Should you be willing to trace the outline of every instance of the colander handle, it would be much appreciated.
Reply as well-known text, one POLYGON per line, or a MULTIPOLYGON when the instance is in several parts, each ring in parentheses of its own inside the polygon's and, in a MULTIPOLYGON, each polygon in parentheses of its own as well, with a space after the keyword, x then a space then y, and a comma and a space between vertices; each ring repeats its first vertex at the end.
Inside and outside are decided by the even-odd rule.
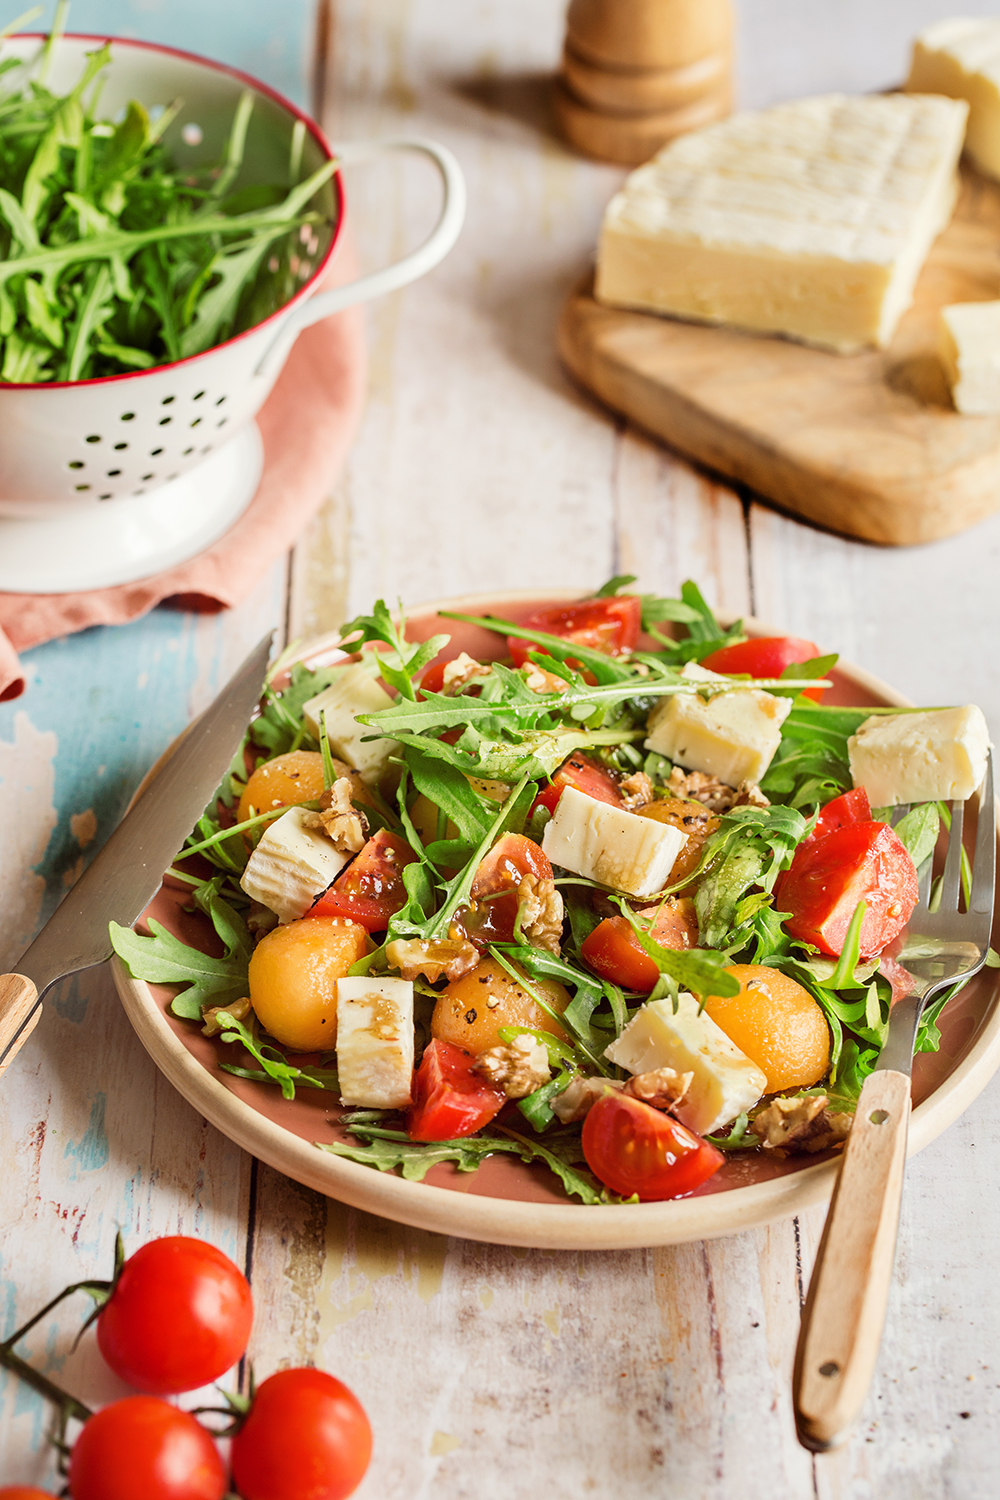
POLYGON ((352 143, 334 148, 338 160, 343 166, 371 160, 394 151, 416 152, 430 158, 441 174, 443 194, 441 212, 435 228, 422 245, 392 265, 365 275, 350 283, 314 295, 293 312, 263 356, 255 373, 264 374, 284 355, 301 330, 343 309, 396 290, 426 274, 440 262, 455 244, 464 221, 467 197, 464 177, 457 160, 449 149, 429 139, 400 137, 377 141, 352 143))

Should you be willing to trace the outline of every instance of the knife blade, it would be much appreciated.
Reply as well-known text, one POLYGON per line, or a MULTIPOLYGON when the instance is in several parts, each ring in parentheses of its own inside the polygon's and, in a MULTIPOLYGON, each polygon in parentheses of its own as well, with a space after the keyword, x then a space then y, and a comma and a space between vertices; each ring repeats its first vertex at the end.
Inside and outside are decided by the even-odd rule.
POLYGON ((111 955, 108 922, 132 925, 159 889, 166 870, 223 779, 262 691, 274 634, 265 635, 210 706, 188 728, 176 748, 141 792, 99 853, 22 956, 15 973, 0 976, 0 1073, 6 1067, 38 1020, 45 990, 64 975, 105 962, 111 955))

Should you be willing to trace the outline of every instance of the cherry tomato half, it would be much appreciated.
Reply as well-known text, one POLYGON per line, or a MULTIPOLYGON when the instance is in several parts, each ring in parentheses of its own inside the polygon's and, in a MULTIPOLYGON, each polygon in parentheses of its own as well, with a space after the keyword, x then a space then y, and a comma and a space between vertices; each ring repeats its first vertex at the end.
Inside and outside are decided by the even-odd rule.
MULTIPOLYGON (((746 674, 758 678, 778 678, 788 666, 810 660, 821 654, 817 646, 808 640, 792 636, 781 636, 752 639, 720 648, 702 660, 700 664, 707 669, 724 674, 746 674)), ((821 702, 825 689, 804 689, 804 696, 821 702)))
POLYGON ((483 951, 491 943, 513 941, 519 903, 517 891, 523 878, 530 873, 540 879, 552 880, 553 872, 551 863, 538 844, 522 835, 506 834, 499 839, 478 866, 470 891, 470 902, 456 910, 454 921, 455 928, 483 951))
POLYGON ((907 850, 893 830, 885 823, 869 821, 845 824, 818 840, 804 842, 797 850, 790 869, 780 876, 775 888, 775 907, 791 914, 784 924, 791 935, 813 944, 823 953, 835 957, 841 953, 850 921, 860 900, 868 904, 861 931, 861 957, 870 957, 880 952, 905 926, 918 899, 918 876, 907 850))
POLYGON ((115 1290, 98 1317, 97 1340, 103 1357, 118 1376, 134 1387, 151 1395, 173 1394, 196 1389, 217 1379, 241 1358, 248 1343, 253 1315, 252 1295, 246 1279, 233 1262, 214 1246, 188 1236, 171 1236, 148 1242, 127 1260, 115 1290))
POLYGON ((413 1080, 413 1099, 408 1118, 408 1133, 411 1139, 427 1141, 449 1140, 473 1134, 495 1117, 507 1100, 503 1090, 473 1071, 475 1059, 471 1054, 449 1042, 433 1039, 426 1048, 413 1080))
MULTIPOLYGON (((625 655, 636 648, 641 628, 641 601, 638 596, 616 596, 539 610, 520 622, 527 628, 546 633, 611 656, 625 655)), ((544 648, 524 639, 508 636, 507 645, 515 665, 519 666, 528 660, 529 651, 544 652, 544 648)))
POLYGON ((225 1467, 210 1435, 192 1415, 152 1396, 136 1396, 123 1399, 97 1412, 84 1425, 72 1451, 69 1464, 69 1482, 73 1500, 221 1500, 227 1489, 225 1467))
POLYGON ((599 1180, 624 1198, 637 1194, 641 1201, 660 1201, 689 1194, 719 1170, 725 1159, 721 1152, 672 1117, 639 1100, 609 1089, 589 1110, 582 1126, 582 1147, 587 1163, 599 1180))
POLYGON ((330 916, 346 918, 363 926, 370 932, 386 930, 391 916, 405 905, 407 898, 401 871, 418 857, 401 836, 383 828, 369 839, 351 863, 326 892, 319 897, 308 916, 330 916))
POLYGON ((372 1448, 372 1430, 363 1407, 350 1390, 333 1376, 313 1368, 296 1368, 271 1375, 257 1390, 247 1420, 233 1439, 231 1453, 233 1479, 243 1500, 344 1500, 357 1488, 369 1465, 372 1448))
POLYGON ((826 836, 842 826, 863 822, 871 821, 871 809, 868 795, 864 788, 852 788, 827 803, 820 811, 812 832, 803 842, 803 846, 826 836))
MULTIPOLYGON (((617 915, 605 919, 583 940, 580 951, 588 966, 603 978, 630 990, 650 992, 660 978, 657 963, 645 951, 627 918, 617 915)), ((693 902, 686 898, 663 904, 655 919, 651 935, 661 946, 676 949, 688 949, 698 945, 698 922, 693 902)))
POLYGON ((571 786, 596 800, 620 807, 623 803, 618 781, 607 767, 579 753, 575 753, 555 772, 549 785, 540 789, 528 816, 541 806, 553 813, 566 786, 571 786))

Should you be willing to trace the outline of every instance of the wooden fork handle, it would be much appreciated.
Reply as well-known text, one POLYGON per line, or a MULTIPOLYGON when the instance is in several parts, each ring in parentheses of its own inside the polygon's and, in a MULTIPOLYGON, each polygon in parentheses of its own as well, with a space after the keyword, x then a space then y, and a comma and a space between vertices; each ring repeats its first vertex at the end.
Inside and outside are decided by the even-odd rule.
POLYGON ((39 1020, 42 1006, 36 1004, 38 996, 34 983, 26 977, 16 974, 0 975, 0 1071, 1 1075, 13 1059, 39 1020))
POLYGON ((799 1441, 809 1450, 820 1453, 843 1442, 867 1395, 878 1356, 892 1276, 900 1207, 910 1109, 910 1077, 889 1070, 872 1072, 864 1083, 831 1202, 803 1314, 793 1375, 793 1400, 799 1441))

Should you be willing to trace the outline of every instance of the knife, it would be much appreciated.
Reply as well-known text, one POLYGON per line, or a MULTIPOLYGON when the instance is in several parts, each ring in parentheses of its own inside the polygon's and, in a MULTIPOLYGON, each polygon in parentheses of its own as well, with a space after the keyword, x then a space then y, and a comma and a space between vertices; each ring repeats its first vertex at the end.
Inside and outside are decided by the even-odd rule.
POLYGON ((108 933, 111 919, 131 927, 161 886, 164 874, 227 772, 262 690, 274 635, 267 633, 211 705, 187 730, 177 747, 143 789, 113 834, 22 956, 17 972, 0 976, 0 1074, 5 1069, 37 1023, 46 989, 63 976, 104 963, 113 953, 108 933))

